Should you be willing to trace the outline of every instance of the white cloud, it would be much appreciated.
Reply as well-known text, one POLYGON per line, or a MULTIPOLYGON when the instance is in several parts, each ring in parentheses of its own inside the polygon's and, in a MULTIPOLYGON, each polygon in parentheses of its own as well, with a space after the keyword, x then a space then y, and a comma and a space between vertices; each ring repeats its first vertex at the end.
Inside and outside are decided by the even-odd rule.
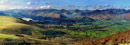
POLYGON ((45 3, 48 4, 54 4, 51 2, 47 2, 49 3, 45 3))
POLYGON ((110 5, 109 4, 105 4, 104 7, 109 7, 110 5))
POLYGON ((12 7, 11 7, 8 9, 16 9, 12 7))
POLYGON ((95 9, 96 8, 99 9, 103 6, 99 5, 96 5, 95 9))
POLYGON ((46 8, 50 8, 50 6, 40 6, 39 8, 41 9, 46 8))
POLYGON ((31 5, 33 3, 31 2, 27 2, 27 5, 31 5))
POLYGON ((0 1, 0 5, 1 4, 5 3, 5 1, 0 1))
POLYGON ((0 10, 8 10, 8 6, 2 5, 0 5, 0 10))
POLYGON ((37 2, 27 2, 27 5, 37 5, 39 3, 37 2))

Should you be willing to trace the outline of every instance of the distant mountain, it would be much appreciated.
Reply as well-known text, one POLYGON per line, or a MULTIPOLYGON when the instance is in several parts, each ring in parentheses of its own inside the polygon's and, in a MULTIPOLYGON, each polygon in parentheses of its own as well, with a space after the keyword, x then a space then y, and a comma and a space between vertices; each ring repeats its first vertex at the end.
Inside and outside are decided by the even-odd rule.
MULTIPOLYGON (((77 10, 79 9, 71 10, 67 10, 63 9, 59 10, 55 9, 40 9, 38 10, 16 10, 2 11, 1 10, 0 15, 5 16, 11 16, 16 17, 23 18, 27 17, 25 18, 30 18, 38 20, 42 20, 46 19, 44 20, 49 19, 72 19, 81 18, 85 17, 95 19, 110 19, 108 20, 113 19, 118 17, 119 19, 120 18, 122 18, 118 16, 126 15, 129 15, 130 11, 130 10, 120 9, 112 9, 98 10, 90 11, 92 10, 77 10)), ((130 20, 130 19, 128 19, 129 17, 124 16, 126 17, 123 16, 123 19, 125 19, 130 20)))
MULTIPOLYGON (((89 13, 87 14, 109 14, 118 15, 123 14, 127 12, 127 10, 123 9, 108 9, 104 10, 96 10, 89 13)), ((128 11, 128 13, 129 13, 129 12, 128 11)))
POLYGON ((113 19, 121 15, 128 13, 130 13, 130 12, 126 12, 128 11, 124 9, 108 9, 104 10, 95 10, 88 13, 83 13, 85 17, 86 16, 89 17, 93 19, 113 19))

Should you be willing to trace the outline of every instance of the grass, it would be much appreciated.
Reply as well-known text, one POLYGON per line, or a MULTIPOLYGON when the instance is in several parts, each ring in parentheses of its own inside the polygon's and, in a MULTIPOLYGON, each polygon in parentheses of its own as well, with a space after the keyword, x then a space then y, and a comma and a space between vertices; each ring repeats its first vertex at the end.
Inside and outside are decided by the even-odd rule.
POLYGON ((20 19, 11 17, 4 16, 0 16, 0 32, 6 34, 17 34, 21 33, 19 34, 23 33, 28 34, 26 33, 31 33, 31 31, 36 30, 42 30, 38 27, 26 24, 23 23, 24 21, 20 19))
MULTIPOLYGON (((30 36, 32 31, 37 31, 41 30, 41 28, 31 25, 28 24, 24 21, 20 19, 6 16, 0 16, 0 44, 1 42, 2 41, 6 39, 15 40, 15 39, 18 40, 25 40, 23 39, 18 39, 21 38, 14 35, 18 34, 29 35, 30 33, 30 36), (26 24, 25 25, 25 23, 26 23, 26 24)), ((23 36, 23 38, 24 38, 24 37, 23 36)))
POLYGON ((74 36, 79 37, 86 37, 86 33, 85 32, 81 32, 77 31, 79 32, 69 30, 67 29, 57 29, 57 31, 62 31, 74 36))
POLYGON ((0 34, 0 40, 7 39, 17 39, 18 37, 14 35, 10 35, 4 34, 0 34))
POLYGON ((76 24, 71 27, 88 27, 92 25, 80 25, 76 24))
POLYGON ((73 25, 73 27, 93 27, 96 26, 97 28, 91 28, 90 30, 85 29, 84 31, 79 31, 77 32, 77 31, 73 31, 68 29, 60 29, 60 31, 63 31, 68 33, 72 35, 78 36, 79 35, 80 38, 82 35, 84 38, 86 35, 87 37, 95 38, 96 37, 97 38, 105 37, 105 36, 111 35, 117 33, 117 32, 126 31, 126 30, 130 30, 130 21, 126 21, 126 22, 118 21, 116 20, 116 21, 113 21, 113 20, 97 20, 97 22, 94 22, 94 24, 93 25, 78 25, 78 24, 73 25), (97 30, 106 30, 106 31, 97 31, 97 30), (99 27, 99 28, 98 27, 99 27), (97 28, 98 28, 98 29, 97 28))
MULTIPOLYGON (((102 30, 107 30, 103 32, 98 32, 94 31, 98 29, 95 28, 88 30, 87 29, 83 31, 76 31, 68 29, 57 29, 55 30, 60 31, 68 33, 70 35, 78 37, 90 37, 94 38, 94 37, 98 38, 107 36, 121 31, 130 30, 130 20, 129 22, 119 22, 120 23, 121 23, 121 25, 119 24, 115 24, 113 23, 117 23, 117 22, 111 21, 103 21, 101 20, 100 22, 100 20, 94 23, 96 24, 94 26, 100 27, 104 27, 99 29, 102 30)), ((20 22, 24 22, 23 21, 17 18, 2 16, 0 16, 0 33, 4 33, 5 34, 0 34, 1 38, 0 36, 0 39, 9 38, 14 39, 17 37, 12 35, 6 35, 9 34, 21 34, 21 33, 26 35, 30 33, 32 33, 32 31, 36 30, 37 31, 42 29, 31 25, 30 25, 22 23, 20 22)), ((80 25, 77 24, 73 25, 73 27, 91 27, 94 25, 80 25)))
MULTIPOLYGON (((127 30, 130 30, 130 22, 128 21, 127 22, 118 22, 118 23, 121 23, 121 24, 114 24, 104 28, 101 28, 101 30, 108 30, 103 32, 97 32, 93 30, 93 31, 87 31, 87 33, 89 37, 92 37, 93 38, 93 37, 97 37, 97 38, 103 37, 117 33, 117 32, 121 32, 121 31, 127 31, 127 30)), ((98 25, 98 27, 104 27, 106 25, 107 26, 108 23, 104 24, 104 25, 98 25)), ((114 21, 113 22, 111 20, 110 23, 113 23, 114 21)), ((105 21, 104 21, 105 22, 105 21)), ((117 23, 117 22, 116 23, 117 23)))

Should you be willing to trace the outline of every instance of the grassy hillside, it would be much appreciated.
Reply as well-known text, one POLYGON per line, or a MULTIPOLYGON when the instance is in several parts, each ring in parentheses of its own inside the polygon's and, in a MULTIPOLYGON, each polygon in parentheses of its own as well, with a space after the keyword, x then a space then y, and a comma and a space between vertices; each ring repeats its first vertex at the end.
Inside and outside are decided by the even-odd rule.
MULTIPOLYGON (((35 34, 35 35, 40 32, 39 31, 42 31, 42 29, 38 27, 34 26, 30 24, 27 24, 32 22, 27 22, 18 18, 14 18, 14 17, 0 16, 0 45, 3 45, 4 44, 4 45, 9 45, 12 44, 12 45, 18 45, 22 43, 9 43, 9 44, 8 43, 5 43, 6 41, 29 41, 29 40, 34 40, 36 42, 41 40, 35 40, 36 38, 33 38, 34 36, 32 36, 32 32, 33 32, 33 35, 35 34), (35 31, 37 31, 36 33, 34 33, 35 31), (32 38, 32 39, 29 38, 32 38), (5 41, 5 42, 4 41, 5 41)), ((41 33, 40 35, 42 35, 41 33)), ((24 44, 24 42, 22 44, 24 44)))
POLYGON ((1 33, 10 34, 28 34, 32 32, 30 31, 36 30, 40 30, 40 28, 36 27, 31 25, 25 24, 26 22, 20 19, 11 17, 4 16, 0 16, 0 31, 1 33))
POLYGON ((32 22, 27 22, 18 18, 4 16, 0 16, 0 45, 4 45, 2 44, 7 45, 23 45, 23 44, 27 45, 25 44, 30 45, 28 44, 33 45, 38 45, 36 44, 46 45, 44 44, 48 45, 51 44, 47 42, 49 41, 44 39, 48 38, 52 38, 57 36, 61 36, 65 34, 64 32, 56 31, 48 31, 50 30, 46 31, 43 29, 39 27, 35 26, 34 27, 35 23, 34 25, 32 24, 30 23, 32 22), (7 41, 16 41, 12 43, 3 43, 7 41), (24 41, 26 42, 19 43, 17 42, 20 41, 24 41), (30 43, 26 43, 28 42, 30 42, 30 43), (29 41, 34 41, 32 42, 29 41))
POLYGON ((0 40, 7 39, 5 38, 12 39, 17 39, 17 36, 13 35, 1 34, 0 35, 0 40))

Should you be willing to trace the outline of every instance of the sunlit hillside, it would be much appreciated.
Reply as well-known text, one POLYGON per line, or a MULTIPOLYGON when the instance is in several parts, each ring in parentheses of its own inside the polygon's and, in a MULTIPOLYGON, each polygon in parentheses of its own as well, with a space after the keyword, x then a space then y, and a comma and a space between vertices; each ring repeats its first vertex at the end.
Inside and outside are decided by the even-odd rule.
POLYGON ((49 43, 47 42, 52 42, 45 39, 43 39, 48 37, 49 39, 51 37, 52 38, 53 37, 60 36, 64 35, 64 32, 56 31, 49 31, 48 29, 48 31, 40 27, 36 26, 35 27, 35 23, 34 25, 32 24, 30 23, 32 22, 27 22, 19 18, 10 17, 6 16, 0 16, 0 45, 4 45, 2 44, 7 45, 17 45, 21 44, 20 45, 25 44, 29 45, 28 44, 32 45, 43 44, 49 45, 47 44, 51 44, 53 43, 49 43), (20 42, 19 44, 19 41, 27 41, 25 42, 20 42), (27 43, 28 42, 30 43, 27 43))
MULTIPOLYGON (((39 32, 38 31, 43 29, 40 28, 26 23, 30 23, 32 22, 27 22, 18 18, 11 17, 5 16, 0 16, 0 45, 18 45, 21 44, 19 45, 26 44, 28 43, 24 42, 19 42, 22 41, 29 41, 27 42, 31 41, 35 41, 32 43, 39 42, 40 44, 40 41, 45 41, 46 43, 46 40, 42 40, 35 38, 34 37, 34 36, 32 36, 32 32, 36 32, 34 31, 38 32, 39 35, 39 32)), ((37 33, 33 33, 33 34, 34 35, 34 34, 37 35, 37 33)), ((41 34, 40 36, 42 36, 41 34)))
POLYGON ((0 16, 0 31, 1 33, 12 34, 27 34, 27 32, 30 33, 31 33, 32 30, 40 30, 40 28, 30 25, 24 23, 27 23, 22 20, 17 18, 16 18, 4 16, 0 16), (30 32, 28 32, 28 31, 29 31, 30 32))

